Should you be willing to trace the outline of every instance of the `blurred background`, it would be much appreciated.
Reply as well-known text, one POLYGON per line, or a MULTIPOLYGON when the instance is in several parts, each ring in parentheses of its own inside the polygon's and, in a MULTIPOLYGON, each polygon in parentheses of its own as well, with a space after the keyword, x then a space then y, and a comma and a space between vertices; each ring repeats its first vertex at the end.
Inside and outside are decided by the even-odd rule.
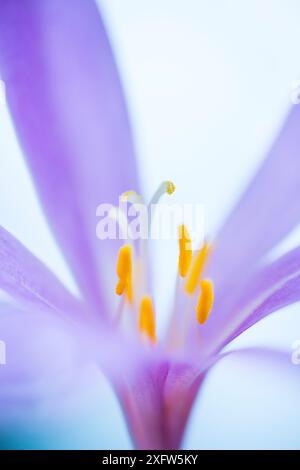
MULTIPOLYGON (((162 180, 172 180, 176 185, 175 202, 203 204, 205 209, 205 227, 208 234, 213 235, 248 181, 255 172, 280 128, 292 104, 291 98, 296 81, 300 79, 300 61, 298 47, 300 40, 299 18, 300 4, 297 0, 152 0, 98 0, 116 56, 125 91, 135 138, 143 190, 148 199, 162 180)), ((213 370, 196 404, 184 442, 185 448, 279 448, 300 447, 297 427, 300 420, 300 404, 297 389, 273 372, 270 364, 242 363, 229 358, 213 370)), ((49 232, 21 154, 4 101, 4 92, 1 86, 0 91, 0 189, 0 222, 47 264, 71 289, 75 289, 72 278, 49 232)), ((21 429, 16 437, 16 446, 37 446, 47 442, 50 447, 126 448, 131 446, 119 407, 104 378, 86 398, 88 405, 85 410, 73 404, 72 410, 66 410, 65 427, 53 421, 48 413, 49 425, 47 432, 43 427, 39 412, 29 418, 33 436, 21 429), (37 434, 44 436, 44 441, 35 441, 37 434)), ((236 341, 236 346, 270 345, 292 352, 292 343, 300 338, 300 306, 295 304, 263 321, 236 341)), ((154 287, 160 328, 164 326, 167 310, 172 297, 177 261, 177 243, 161 241, 153 244, 154 287)), ((278 250, 299 244, 299 230, 296 230, 278 250)))

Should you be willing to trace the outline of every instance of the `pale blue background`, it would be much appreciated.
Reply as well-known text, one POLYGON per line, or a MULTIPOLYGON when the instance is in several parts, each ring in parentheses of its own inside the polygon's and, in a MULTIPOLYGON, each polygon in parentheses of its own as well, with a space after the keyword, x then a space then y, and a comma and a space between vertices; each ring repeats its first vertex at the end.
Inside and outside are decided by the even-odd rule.
MULTIPOLYGON (((299 29, 300 3, 294 0, 100 0, 123 80, 135 134, 144 191, 149 197, 161 180, 172 179, 178 188, 174 200, 182 202, 202 202, 205 206, 207 232, 212 234, 265 154, 291 105, 292 82, 300 78, 299 29)), ((299 392, 274 374, 272 381, 257 364, 241 364, 233 360, 226 360, 212 372, 194 410, 184 445, 188 448, 300 447, 298 428, 300 413, 299 392)), ((29 446, 121 448, 131 446, 118 405, 107 384, 102 380, 91 390, 86 391, 86 410, 77 405, 76 397, 60 411, 65 420, 63 427, 49 410, 37 410, 29 416, 31 433, 22 428, 16 433, 15 422, 11 427, 18 446, 29 446)), ((72 279, 48 231, 18 147, 5 105, 0 105, 0 186, 1 190, 0 209, 1 223, 47 263, 70 288, 74 288, 72 279)), ((276 346, 289 351, 294 340, 300 339, 300 308, 297 304, 264 321, 237 342, 242 345, 263 345, 276 346)), ((162 242, 154 248, 155 284, 158 315, 161 326, 172 295, 170 279, 174 278, 177 263, 176 244, 162 242)), ((279 250, 299 243, 299 230, 295 232, 279 250)))

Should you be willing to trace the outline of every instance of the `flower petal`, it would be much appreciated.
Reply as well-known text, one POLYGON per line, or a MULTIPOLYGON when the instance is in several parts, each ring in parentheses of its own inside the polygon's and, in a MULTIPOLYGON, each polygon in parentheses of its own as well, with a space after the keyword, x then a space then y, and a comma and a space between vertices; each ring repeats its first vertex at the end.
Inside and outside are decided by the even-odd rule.
POLYGON ((230 341, 247 329, 265 317, 278 310, 293 303, 300 301, 300 271, 297 275, 288 279, 273 291, 254 308, 252 308, 246 316, 245 320, 236 328, 231 337, 226 340, 230 341))
POLYGON ((291 110, 282 129, 272 147, 264 163, 219 232, 216 243, 216 247, 212 262, 211 273, 218 286, 229 281, 238 281, 256 265, 262 256, 278 243, 294 226, 300 222, 300 200, 299 196, 300 180, 300 157, 299 153, 300 143, 300 106, 294 106, 291 110))
POLYGON ((23 311, 12 305, 0 303, 0 400, 23 403, 25 399, 35 400, 49 393, 56 393, 58 387, 67 383, 69 379, 81 373, 86 366, 91 366, 95 369, 102 370, 112 383, 124 375, 129 380, 130 373, 134 374, 137 367, 141 367, 142 354, 138 355, 136 349, 136 344, 123 341, 123 337, 116 332, 102 329, 98 331, 94 326, 88 327, 83 323, 68 322, 47 312, 41 315, 37 312, 23 311), (5 346, 5 360, 3 360, 3 346, 5 346))
POLYGON ((50 383, 55 388, 58 378, 65 380, 79 363, 79 349, 76 339, 72 337, 68 323, 46 312, 42 316, 36 312, 32 313, 21 311, 10 305, 0 304, 0 338, 5 347, 5 359, 0 367, 0 399, 11 402, 15 401, 25 402, 30 395, 31 398, 50 389, 50 383))
POLYGON ((291 351, 279 351, 260 348, 233 350, 225 356, 219 356, 220 360, 208 375, 203 387, 201 396, 196 400, 186 434, 184 442, 184 449, 235 449, 298 448, 299 442, 297 430, 299 421, 299 389, 300 381, 299 366, 295 366, 291 360, 291 351))
POLYGON ((140 449, 175 449, 179 448, 192 404, 201 383, 205 376, 205 372, 199 374, 196 366, 177 360, 170 360, 163 355, 155 357, 151 356, 150 360, 144 360, 141 370, 137 369, 135 374, 133 374, 130 381, 125 381, 119 383, 118 391, 135 445, 140 449))
POLYGON ((70 294, 53 274, 49 271, 45 265, 40 261, 16 239, 8 232, 0 226, 0 288, 6 292, 12 297, 20 302, 29 306, 31 310, 39 311, 44 310, 61 315, 68 313, 75 319, 80 310, 79 302, 70 294))
POLYGON ((248 328, 266 316, 278 310, 283 307, 296 302, 300 300, 300 246, 285 254, 272 263, 262 268, 253 274, 252 277, 239 286, 239 291, 233 296, 226 297, 217 299, 215 304, 213 313, 205 325, 200 329, 194 330, 192 335, 197 342, 199 348, 205 355, 217 351, 248 328))
POLYGON ((115 243, 101 242, 96 238, 96 208, 101 203, 118 203, 118 195, 125 190, 138 188, 133 148, 123 95, 110 45, 96 6, 93 0, 62 1, 58 0, 0 0, 0 72, 6 84, 7 101, 14 121, 15 127, 52 229, 58 240, 84 294, 95 305, 103 295, 100 289, 99 259, 107 271, 112 263, 111 252, 116 250, 115 243))
MULTIPOLYGON (((125 370, 125 362, 132 360, 130 350, 126 349, 127 354, 117 354, 122 345, 120 339, 114 343, 108 335, 103 336, 102 330, 94 340, 92 332, 88 335, 83 325, 77 331, 68 323, 46 312, 42 315, 20 311, 13 306, 0 303, 0 448, 63 448, 99 448, 102 444, 117 447, 120 440, 114 440, 113 426, 123 426, 123 441, 126 436, 125 428, 118 403, 111 387, 103 377, 96 362, 98 360, 103 365, 109 365, 119 377, 125 370), (97 340, 97 353, 99 357, 94 356, 94 346, 90 347, 97 340)), ((129 445, 128 438, 124 442, 129 445)))
POLYGON ((39 450, 51 450, 98 449, 123 449, 130 448, 131 444, 122 411, 110 385, 100 372, 94 367, 85 367, 72 377, 68 374, 70 380, 64 381, 62 377, 56 377, 54 381, 48 385, 48 391, 23 403, 19 400, 0 400, 0 411, 1 415, 0 430, 0 449, 22 450, 26 449, 39 450))

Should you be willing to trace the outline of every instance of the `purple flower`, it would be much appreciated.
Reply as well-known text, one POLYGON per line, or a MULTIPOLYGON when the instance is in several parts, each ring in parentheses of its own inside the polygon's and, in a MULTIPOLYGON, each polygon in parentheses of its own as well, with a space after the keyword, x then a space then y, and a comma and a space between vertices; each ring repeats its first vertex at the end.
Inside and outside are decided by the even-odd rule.
MULTIPOLYGON (((41 384, 76 375, 89 363, 95 363, 108 376, 122 405, 136 447, 154 449, 174 449, 179 447, 194 400, 210 368, 224 356, 223 349, 237 336, 269 314, 300 299, 300 249, 296 248, 271 263, 265 262, 265 255, 285 237, 300 220, 300 158, 299 107, 295 106, 290 112, 285 124, 259 171, 213 241, 212 250, 205 244, 193 257, 182 242, 189 241, 188 230, 183 227, 180 251, 176 301, 168 334, 165 339, 156 337, 153 301, 150 288, 138 280, 144 279, 145 267, 141 250, 136 253, 142 273, 137 281, 133 275, 136 268, 132 247, 122 247, 115 241, 98 241, 95 232, 95 211, 101 201, 117 204, 119 195, 132 188, 140 193, 129 123, 121 87, 111 49, 97 9, 92 0, 0 0, 0 74, 6 85, 7 100, 17 133, 50 226, 76 279, 81 295, 80 300, 74 297, 47 268, 4 228, 0 229, 0 288, 9 294, 12 302, 1 306, 0 331, 10 353, 8 365, 0 369, 1 399, 14 403, 26 402, 29 390, 32 400, 38 400, 41 393, 46 393, 41 384), (115 282, 121 298, 122 322, 118 321, 113 307, 115 282)), ((273 353, 274 362, 283 357, 278 353, 273 353)), ((172 192, 173 188, 162 185, 161 189, 172 192)))

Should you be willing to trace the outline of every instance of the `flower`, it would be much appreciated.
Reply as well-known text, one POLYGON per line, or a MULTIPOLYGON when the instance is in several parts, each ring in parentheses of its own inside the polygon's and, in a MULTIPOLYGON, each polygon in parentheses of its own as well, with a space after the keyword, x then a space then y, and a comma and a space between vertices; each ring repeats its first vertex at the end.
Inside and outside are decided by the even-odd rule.
MULTIPOLYGON (((147 271, 143 249, 137 252, 136 264, 132 245, 119 246, 115 241, 98 241, 95 234, 95 209, 101 201, 116 203, 121 193, 134 204, 140 191, 128 118, 121 87, 111 49, 96 6, 92 0, 74 0, 70 2, 58 0, 0 0, 0 72, 6 86, 7 100, 17 133, 50 226, 77 281, 81 294, 81 299, 74 298, 51 272, 3 227, 0 232, 0 288, 10 295, 11 305, 1 305, 1 335, 12 352, 9 364, 1 370, 1 383, 13 402, 26 399, 26 392, 49 380, 67 380, 91 362, 102 368, 110 380, 121 403, 136 446, 149 449, 174 449, 180 447, 185 427, 195 398, 210 368, 224 356, 223 350, 232 340, 261 319, 281 308, 300 299, 300 248, 295 248, 269 264, 264 256, 283 239, 300 220, 300 201, 297 197, 300 183, 299 132, 299 109, 294 106, 263 165, 211 244, 206 243, 194 254, 186 248, 190 241, 188 227, 181 226, 179 242, 179 269, 175 305, 167 339, 157 337, 155 326, 155 305, 146 279, 147 271), (117 294, 121 296, 120 319, 112 308, 115 286, 117 294), (134 277, 137 263, 141 272, 138 283, 134 277), (54 338, 55 350, 49 350, 54 338), (133 187, 136 192, 126 192, 133 187)), ((162 184, 157 194, 172 193, 175 188, 168 182, 162 184)))

